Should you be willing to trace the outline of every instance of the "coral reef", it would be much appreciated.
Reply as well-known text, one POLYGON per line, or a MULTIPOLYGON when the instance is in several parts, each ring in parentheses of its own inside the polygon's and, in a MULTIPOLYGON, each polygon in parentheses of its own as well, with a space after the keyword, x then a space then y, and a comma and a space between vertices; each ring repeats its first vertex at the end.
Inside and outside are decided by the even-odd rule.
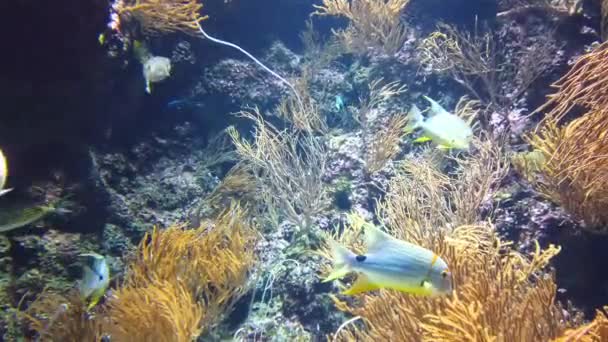
POLYGON ((593 51, 579 58, 569 73, 554 84, 557 90, 539 110, 552 108, 534 132, 528 136, 529 143, 539 154, 534 158, 529 154, 519 159, 518 165, 521 171, 535 186, 544 195, 562 206, 577 218, 584 221, 583 227, 587 230, 600 233, 605 231, 608 219, 605 215, 607 207, 604 191, 606 187, 606 174, 608 167, 606 156, 606 136, 607 124, 605 106, 608 102, 608 97, 604 90, 607 45, 600 45, 593 51), (567 116, 574 107, 586 109, 588 113, 567 123, 567 116))
POLYGON ((333 32, 348 52, 365 54, 367 49, 371 46, 382 49, 387 54, 391 55, 396 53, 402 46, 407 36, 407 28, 400 20, 402 12, 411 0, 393 0, 383 1, 355 0, 351 1, 343 0, 323 0, 323 5, 313 5, 316 9, 315 15, 326 16, 343 16, 349 19, 349 26, 345 29, 333 32))
POLYGON ((139 24, 143 33, 147 35, 160 34, 178 31, 190 34, 198 34, 199 23, 209 17, 200 14, 203 5, 196 0, 116 0, 112 7, 113 10, 111 28, 117 30, 121 29, 121 20, 135 19, 139 24))
MULTIPOLYGON (((499 337, 508 340, 545 340, 559 337, 569 328, 580 324, 581 316, 568 317, 560 306, 555 304, 556 286, 552 276, 542 271, 560 250, 552 245, 542 252, 537 244, 534 252, 527 256, 515 251, 499 238, 491 225, 480 223, 479 204, 505 173, 499 166, 486 181, 487 173, 475 171, 475 165, 486 166, 484 161, 497 160, 482 153, 459 161, 461 170, 455 177, 469 184, 479 184, 479 190, 466 195, 461 191, 449 192, 449 187, 454 181, 431 165, 411 162, 405 163, 402 171, 391 181, 386 199, 379 205, 378 216, 392 234, 407 241, 416 243, 435 251, 447 261, 454 276, 456 294, 450 297, 428 299, 386 290, 359 295, 354 302, 334 299, 338 308, 352 314, 356 319, 350 320, 335 333, 334 340, 379 340, 394 339, 406 341, 434 340, 451 341, 477 341, 492 340, 499 337), (455 207, 440 204, 446 199, 445 191, 455 197, 449 203, 456 203, 455 207), (363 326, 351 325, 361 319, 363 326)), ((364 219, 354 217, 348 227, 334 238, 362 252, 360 238, 364 219)), ((330 256, 326 250, 323 255, 330 256)))
POLYGON ((608 185, 608 178, 606 174, 608 164, 605 135, 608 128, 607 112, 598 110, 576 119, 562 127, 558 126, 559 121, 550 119, 541 124, 537 132, 533 133, 528 140, 534 149, 542 154, 541 164, 535 168, 532 161, 524 159, 520 164, 520 169, 542 194, 559 204, 577 218, 583 220, 583 228, 598 233, 604 232, 608 224, 608 204, 606 200, 605 190, 608 185))
POLYGON ((278 226, 278 220, 284 217, 297 227, 298 235, 306 236, 312 228, 315 216, 324 211, 328 204, 328 194, 323 184, 323 177, 325 173, 327 154, 323 141, 314 136, 303 133, 284 131, 280 131, 264 119, 258 110, 253 112, 241 112, 242 116, 255 122, 255 134, 253 143, 241 139, 239 133, 234 129, 229 131, 237 152, 247 168, 255 175, 258 186, 262 191, 259 195, 270 214, 270 220, 278 226))
POLYGON ((161 231, 156 229, 144 237, 128 266, 124 280, 114 289, 105 303, 88 312, 82 299, 74 291, 66 297, 54 291, 45 291, 21 315, 31 323, 29 327, 41 337, 53 340, 81 340, 98 339, 102 336, 110 336, 123 340, 145 341, 151 339, 190 341, 209 329, 223 316, 246 291, 247 274, 255 261, 253 248, 256 238, 241 209, 235 204, 214 220, 203 223, 196 229, 186 229, 182 226, 173 226, 161 231))
POLYGON ((27 43, 48 54, 65 45, 77 52, 78 64, 69 55, 27 59, 28 65, 17 63, 0 82, 8 97, 22 99, 3 107, 2 146, 9 159, 12 193, 2 197, 1 207, 20 196, 38 179, 46 188, 56 169, 66 172, 79 208, 68 215, 53 215, 0 236, 1 331, 4 339, 97 340, 112 335, 115 339, 316 341, 330 338, 368 340, 602 340, 606 334, 607 279, 601 270, 606 237, 585 233, 603 231, 602 172, 593 172, 590 167, 603 167, 606 44, 588 45, 599 38, 599 9, 577 1, 512 0, 490 1, 324 0, 315 7, 302 1, 204 1, 205 11, 215 19, 202 22, 205 28, 252 50, 288 83, 259 72, 255 64, 197 37, 203 18, 200 1, 143 0, 115 2, 115 8, 89 8, 80 14, 83 4, 64 7, 70 15, 37 15, 29 9, 52 5, 19 3, 43 23, 51 16, 57 29, 35 35, 53 42, 51 47, 31 37, 22 25, 23 38, 8 40, 17 51, 27 43), (362 221, 380 223, 394 236, 438 250, 453 267, 457 294, 448 298, 423 299, 385 290, 350 298, 332 295, 340 286, 319 282, 326 266, 323 256, 313 252, 328 234, 357 249, 362 221), (413 142, 417 134, 403 134, 409 106, 422 104, 422 94, 438 100, 442 106, 471 122, 476 137, 469 151, 441 151, 413 142), (114 278, 104 299, 89 312, 71 290, 79 276, 77 255, 94 251, 107 257, 114 278), (171 57, 172 77, 146 95, 141 88, 141 68, 132 55, 134 39, 144 39, 154 52, 171 57), (589 50, 557 84, 547 104, 531 114, 570 62, 585 49, 589 50), (510 152, 525 151, 530 144, 535 150, 511 159, 526 176, 507 170, 510 152), (93 40, 108 11, 114 13, 109 29, 93 40), (55 43, 69 31, 82 45, 55 43), (66 25, 81 21, 82 33, 66 25), (539 128, 524 138, 524 134, 541 120, 539 128))

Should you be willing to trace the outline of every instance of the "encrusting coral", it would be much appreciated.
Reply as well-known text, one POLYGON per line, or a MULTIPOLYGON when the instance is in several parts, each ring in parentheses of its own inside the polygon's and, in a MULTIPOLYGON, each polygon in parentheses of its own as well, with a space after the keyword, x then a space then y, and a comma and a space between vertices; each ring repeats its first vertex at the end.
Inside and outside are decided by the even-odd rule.
POLYGON ((248 273, 256 259, 252 253, 257 234, 245 217, 245 212, 237 204, 232 206, 213 221, 203 222, 197 229, 188 229, 182 225, 173 226, 163 230, 155 229, 144 237, 127 269, 125 279, 114 289, 106 302, 87 313, 86 306, 76 297, 67 297, 51 293, 44 293, 22 314, 30 323, 30 328, 46 339, 55 341, 98 340, 102 336, 110 335, 120 341, 191 341, 212 328, 245 292, 248 273))

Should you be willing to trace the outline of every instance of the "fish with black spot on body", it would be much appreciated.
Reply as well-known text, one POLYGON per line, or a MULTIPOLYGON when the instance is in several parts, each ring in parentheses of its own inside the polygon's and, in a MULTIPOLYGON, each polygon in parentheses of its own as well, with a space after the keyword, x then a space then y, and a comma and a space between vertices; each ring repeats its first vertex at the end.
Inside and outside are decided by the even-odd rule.
POLYGON ((341 278, 352 272, 358 273, 357 279, 352 287, 341 293, 351 295, 383 288, 392 289, 411 294, 425 296, 433 296, 451 294, 453 290, 452 276, 445 261, 435 253, 425 248, 393 237, 372 225, 368 225, 365 229, 365 238, 368 251, 363 255, 358 255, 331 239, 329 243, 332 251, 334 268, 324 282, 330 281, 341 278))

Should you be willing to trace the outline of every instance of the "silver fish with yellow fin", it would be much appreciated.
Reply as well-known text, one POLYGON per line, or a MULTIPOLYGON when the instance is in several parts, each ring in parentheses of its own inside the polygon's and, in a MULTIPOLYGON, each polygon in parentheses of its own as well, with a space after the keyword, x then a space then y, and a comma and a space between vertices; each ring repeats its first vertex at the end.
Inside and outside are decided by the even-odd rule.
POLYGON ((365 238, 368 249, 366 255, 357 255, 335 241, 330 241, 333 257, 334 266, 333 270, 324 282, 330 281, 341 278, 352 272, 357 272, 358 276, 356 282, 342 294, 351 295, 383 288, 388 288, 415 295, 430 296, 449 294, 453 291, 452 276, 445 261, 435 253, 420 246, 397 239, 383 232, 373 225, 368 225, 365 229, 365 238))
POLYGON ((3 153, 1 149, 0 151, 0 196, 1 196, 11 191, 13 189, 4 189, 8 175, 8 169, 7 162, 6 158, 3 153))
POLYGON ((473 133, 471 128, 467 122, 458 116, 447 111, 435 101, 427 96, 423 96, 431 105, 429 112, 428 118, 424 118, 421 112, 416 105, 413 104, 407 117, 408 121, 406 132, 410 132, 420 127, 424 135, 413 142, 423 142, 431 140, 438 145, 438 148, 445 149, 468 149, 473 133))
POLYGON ((85 258, 85 263, 83 269, 83 276, 78 285, 78 289, 83 300, 89 302, 87 309, 89 310, 95 306, 104 295, 109 284, 110 278, 109 266, 108 265, 105 257, 96 253, 88 253, 79 255, 85 258))

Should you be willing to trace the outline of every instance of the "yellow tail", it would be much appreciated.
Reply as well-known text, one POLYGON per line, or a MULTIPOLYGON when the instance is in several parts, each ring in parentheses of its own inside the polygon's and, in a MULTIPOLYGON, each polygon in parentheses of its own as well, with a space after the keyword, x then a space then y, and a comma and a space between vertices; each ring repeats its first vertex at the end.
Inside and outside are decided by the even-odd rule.
POLYGON ((347 274, 353 271, 352 266, 352 261, 355 259, 356 255, 345 247, 333 240, 329 240, 328 243, 330 246, 332 253, 333 265, 333 269, 331 272, 323 282, 327 282, 344 277, 347 274))

